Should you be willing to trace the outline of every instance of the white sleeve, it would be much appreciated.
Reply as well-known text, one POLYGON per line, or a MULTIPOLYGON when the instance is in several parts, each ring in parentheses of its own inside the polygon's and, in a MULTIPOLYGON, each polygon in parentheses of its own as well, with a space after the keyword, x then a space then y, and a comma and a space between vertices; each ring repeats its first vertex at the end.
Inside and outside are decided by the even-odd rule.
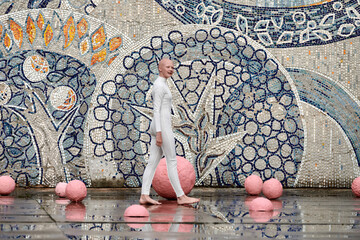
POLYGON ((161 132, 161 115, 160 113, 162 105, 162 101, 165 93, 164 89, 161 85, 155 84, 152 91, 153 101, 153 117, 154 119, 156 132, 161 132))

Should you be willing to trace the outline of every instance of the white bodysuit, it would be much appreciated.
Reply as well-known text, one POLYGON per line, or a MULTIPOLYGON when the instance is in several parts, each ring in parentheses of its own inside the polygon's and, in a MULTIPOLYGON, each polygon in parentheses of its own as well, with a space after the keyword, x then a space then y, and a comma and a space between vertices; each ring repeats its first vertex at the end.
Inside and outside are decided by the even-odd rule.
POLYGON ((142 194, 149 195, 152 181, 159 162, 163 155, 165 155, 167 166, 167 170, 170 182, 175 192, 177 197, 184 195, 184 193, 181 187, 177 171, 177 162, 175 148, 175 141, 172 129, 171 117, 172 95, 165 78, 159 76, 154 82, 152 91, 153 105, 153 118, 150 127, 151 140, 149 160, 143 175, 142 194), (160 148, 156 144, 156 132, 161 132, 163 142, 160 148))

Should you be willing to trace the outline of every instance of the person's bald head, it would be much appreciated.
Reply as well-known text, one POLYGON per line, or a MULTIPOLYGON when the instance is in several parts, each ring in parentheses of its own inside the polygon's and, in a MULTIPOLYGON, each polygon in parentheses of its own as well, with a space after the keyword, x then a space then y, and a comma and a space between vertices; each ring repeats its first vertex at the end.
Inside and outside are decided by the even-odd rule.
POLYGON ((164 58, 160 60, 158 66, 159 72, 159 76, 162 77, 167 78, 171 77, 174 71, 174 66, 173 61, 167 58, 164 58))

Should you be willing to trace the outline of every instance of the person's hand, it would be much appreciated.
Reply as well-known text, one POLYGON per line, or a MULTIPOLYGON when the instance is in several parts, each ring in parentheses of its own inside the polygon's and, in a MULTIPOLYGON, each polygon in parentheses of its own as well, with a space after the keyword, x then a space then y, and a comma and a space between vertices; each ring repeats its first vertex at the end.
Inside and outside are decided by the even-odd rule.
POLYGON ((156 135, 156 145, 159 147, 161 147, 162 143, 162 137, 161 132, 157 132, 156 135))

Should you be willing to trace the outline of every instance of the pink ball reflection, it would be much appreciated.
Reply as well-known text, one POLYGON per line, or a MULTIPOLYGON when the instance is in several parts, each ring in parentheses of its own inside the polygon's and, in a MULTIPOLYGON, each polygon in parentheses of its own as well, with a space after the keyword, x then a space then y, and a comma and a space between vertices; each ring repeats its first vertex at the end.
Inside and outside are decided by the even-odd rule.
POLYGON ((65 215, 67 220, 74 221, 82 221, 85 219, 86 213, 86 208, 84 204, 80 202, 72 202, 66 206, 65 211, 65 215))

